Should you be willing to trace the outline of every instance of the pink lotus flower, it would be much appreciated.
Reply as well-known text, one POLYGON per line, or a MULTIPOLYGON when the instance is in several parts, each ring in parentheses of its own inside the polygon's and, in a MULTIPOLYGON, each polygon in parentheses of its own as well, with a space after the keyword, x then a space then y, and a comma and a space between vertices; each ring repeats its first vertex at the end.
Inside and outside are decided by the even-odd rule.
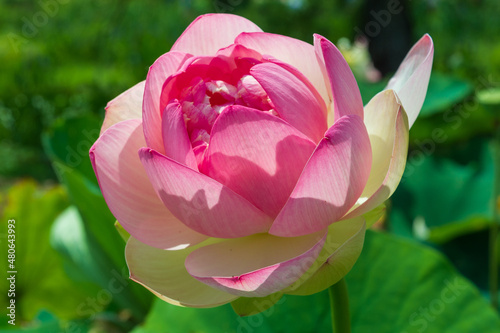
POLYGON ((427 34, 412 48, 386 89, 377 95, 364 108, 355 78, 338 49, 322 36, 314 35, 314 46, 292 38, 263 32, 255 24, 239 16, 210 14, 199 17, 186 29, 169 52, 161 56, 151 67, 145 80, 109 102, 100 137, 89 152, 104 197, 114 216, 131 235, 126 248, 126 257, 132 279, 142 284, 167 302, 192 307, 213 307, 230 302, 240 297, 261 297, 273 294, 309 294, 322 290, 341 279, 351 268, 361 252, 366 225, 363 215, 380 205, 393 193, 401 178, 406 160, 409 128, 418 115, 426 93, 433 57, 433 43, 427 34))

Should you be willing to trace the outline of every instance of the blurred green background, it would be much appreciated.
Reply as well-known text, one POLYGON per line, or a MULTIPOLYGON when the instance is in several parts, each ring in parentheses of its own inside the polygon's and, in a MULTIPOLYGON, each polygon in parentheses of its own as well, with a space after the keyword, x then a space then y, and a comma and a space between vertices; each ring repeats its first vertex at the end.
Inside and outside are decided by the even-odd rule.
POLYGON ((351 292, 353 332, 500 332, 498 309, 490 306, 488 261, 496 259, 487 243, 499 192, 495 185, 495 162, 500 160, 494 141, 500 110, 500 2, 496 0, 433 0, 421 1, 303 0, 123 1, 42 0, 38 1, 0 0, 0 203, 2 254, 0 271, 7 272, 7 220, 16 219, 16 264, 18 271, 16 286, 16 327, 7 324, 8 286, 5 278, 0 283, 1 330, 22 329, 28 332, 315 332, 329 331, 328 296, 324 293, 306 297, 285 296, 282 303, 259 315, 239 319, 228 306, 210 310, 180 309, 154 299, 145 289, 129 280, 123 255, 124 242, 115 230, 113 218, 101 196, 88 157, 88 150, 98 135, 107 102, 147 76, 148 67, 171 46, 192 20, 202 13, 216 12, 243 15, 266 31, 291 36, 312 43, 312 33, 319 33, 338 45, 356 74, 364 102, 381 90, 413 44, 426 32, 433 37, 435 48, 433 72, 423 110, 411 130, 407 168, 399 188, 387 204, 386 215, 367 235, 362 257, 346 278, 351 292))

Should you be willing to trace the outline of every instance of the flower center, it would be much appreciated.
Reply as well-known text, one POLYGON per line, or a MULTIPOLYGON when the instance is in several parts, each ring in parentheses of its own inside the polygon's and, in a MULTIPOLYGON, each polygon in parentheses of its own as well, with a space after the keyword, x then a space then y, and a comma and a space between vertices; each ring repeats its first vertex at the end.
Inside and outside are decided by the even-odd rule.
POLYGON ((265 61, 260 53, 238 44, 234 44, 226 48, 220 49, 214 57, 206 56, 194 57, 186 63, 180 71, 165 81, 160 100, 160 109, 164 110, 169 103, 175 102, 180 104, 186 127, 198 164, 202 162, 204 153, 209 144, 212 127, 219 116, 227 108, 234 105, 240 105, 276 115, 273 104, 260 84, 250 73, 252 67, 265 61))
POLYGON ((193 149, 199 163, 201 162, 202 156, 209 143, 211 130, 216 120, 226 107, 233 105, 241 105, 268 112, 275 114, 272 103, 262 87, 252 75, 244 75, 237 81, 236 86, 222 80, 204 79, 198 76, 192 80, 190 85, 183 90, 180 95, 180 101, 188 133, 190 137, 193 149))
POLYGON ((273 111, 273 105, 265 92, 259 83, 250 75, 245 75, 238 81, 236 86, 221 80, 205 80, 199 77, 193 79, 192 84, 182 92, 181 103, 188 131, 189 134, 198 129, 203 129, 209 134, 215 121, 222 111, 229 106, 234 105, 241 105, 264 111, 273 111))
POLYGON ((223 106, 234 103, 237 97, 238 99, 237 93, 237 89, 232 85, 220 80, 210 81, 205 84, 207 90, 206 91, 207 96, 209 96, 209 101, 212 107, 223 106))

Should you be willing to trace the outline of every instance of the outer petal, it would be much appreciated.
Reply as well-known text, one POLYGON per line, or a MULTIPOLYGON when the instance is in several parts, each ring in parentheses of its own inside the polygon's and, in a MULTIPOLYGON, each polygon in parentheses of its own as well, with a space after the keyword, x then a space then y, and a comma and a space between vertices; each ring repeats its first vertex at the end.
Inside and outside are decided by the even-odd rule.
POLYGON ((304 275, 287 289, 283 290, 283 293, 297 295, 310 295, 321 291, 336 283, 349 272, 354 265, 362 251, 366 227, 365 221, 362 216, 357 218, 332 224, 329 228, 328 232, 328 236, 324 246, 316 261, 304 275))
POLYGON ((224 184, 248 200, 271 217, 275 217, 286 202, 294 187, 304 167, 315 148, 315 144, 301 133, 281 119, 264 112, 240 106, 233 106, 223 111, 214 125, 204 164, 202 168, 202 172, 224 184))
POLYGON ((367 131, 360 117, 352 115, 339 118, 326 134, 311 157, 297 183, 288 201, 274 222, 269 232, 274 235, 288 237, 298 236, 318 231, 327 227, 332 223, 338 221, 355 203, 361 194, 366 184, 371 168, 371 150, 367 131))
POLYGON ((238 35, 243 32, 261 32, 262 30, 252 22, 240 16, 229 14, 207 14, 198 17, 188 26, 172 47, 170 51, 178 51, 188 53, 195 55, 214 55, 218 50, 231 44, 238 35))
POLYGON ((318 49, 321 49, 322 54, 332 91, 334 115, 336 120, 345 115, 353 114, 363 118, 363 105, 360 92, 357 83, 349 66, 343 56, 333 43, 320 35, 314 34, 314 42, 318 49))
POLYGON ((184 118, 180 104, 176 102, 170 104, 165 108, 163 117, 162 118, 162 132, 165 155, 182 164, 186 165, 194 170, 198 171, 196 160, 190 140, 187 132, 184 118))
POLYGON ((415 44, 406 56, 396 72, 387 85, 386 89, 394 89, 401 101, 403 106, 408 115, 410 129, 419 113, 424 102, 430 77, 432 67, 434 50, 433 42, 430 36, 426 34, 415 44))
POLYGON ((271 224, 271 219, 242 197, 220 183, 149 148, 144 148, 139 151, 140 158, 157 193, 167 208, 180 220, 190 228, 208 236, 223 238, 229 238, 242 237, 261 232, 266 232, 271 224))
POLYGON ((255 235, 241 239, 224 241, 220 243, 203 247, 191 253, 186 260, 186 268, 190 275, 211 286, 235 295, 250 297, 262 297, 279 291, 296 281, 312 264, 316 259, 322 248, 326 237, 326 231, 300 237, 292 238, 277 237, 266 234, 255 235))
POLYGON ((322 50, 321 43, 315 42, 314 47, 316 58, 322 73, 324 81, 324 84, 327 90, 328 94, 327 106, 328 110, 327 119, 328 126, 332 126, 335 121, 333 109, 333 103, 332 90, 330 82, 326 68, 322 50))
POLYGON ((406 162, 406 157, 408 149, 409 133, 408 120, 405 111, 399 102, 395 93, 391 90, 387 90, 379 93, 369 102, 365 108, 365 123, 370 139, 372 150, 372 167, 367 184, 360 198, 346 218, 363 214, 373 209, 389 198, 397 187, 403 174, 406 162))
POLYGON ((207 238, 188 228, 173 216, 165 207, 159 199, 149 181, 137 154, 138 149, 145 145, 141 122, 140 118, 123 121, 109 128, 95 143, 90 150, 90 156, 94 170, 98 179, 101 190, 110 210, 124 228, 134 237, 151 246, 166 249, 181 248, 198 243, 207 238))
POLYGON ((106 112, 104 121, 100 132, 100 136, 107 129, 118 122, 129 119, 138 119, 142 118, 142 104, 145 84, 144 80, 124 92, 109 102, 105 108, 106 112))
POLYGON ((162 91, 163 85, 167 78, 178 71, 181 65, 191 56, 187 54, 178 52, 170 52, 163 55, 156 60, 150 68, 146 79, 143 103, 143 119, 144 133, 147 146, 164 153, 164 149, 162 139, 162 122, 161 117, 163 110, 160 109, 160 98, 162 91))
POLYGON ((184 263, 186 256, 200 246, 177 251, 166 251, 148 246, 131 237, 127 243, 125 251, 126 260, 130 271, 130 278, 146 287, 160 298, 165 301, 172 304, 191 307, 214 307, 228 303, 238 297, 208 286, 200 282, 189 275, 185 268, 184 263))
POLYGON ((319 64, 316 60, 314 48, 311 44, 289 37, 275 34, 260 32, 255 33, 242 33, 236 38, 235 42, 255 50, 264 55, 269 55, 293 66, 306 76, 323 98, 326 104, 330 104, 329 94, 325 82, 324 77, 319 64))
POLYGON ((326 106, 323 100, 318 100, 313 91, 304 82, 287 70, 276 64, 270 63, 263 63, 254 66, 250 72, 262 86, 268 95, 275 107, 275 111, 280 115, 280 117, 309 137, 316 143, 322 139, 327 129, 326 112, 326 106))

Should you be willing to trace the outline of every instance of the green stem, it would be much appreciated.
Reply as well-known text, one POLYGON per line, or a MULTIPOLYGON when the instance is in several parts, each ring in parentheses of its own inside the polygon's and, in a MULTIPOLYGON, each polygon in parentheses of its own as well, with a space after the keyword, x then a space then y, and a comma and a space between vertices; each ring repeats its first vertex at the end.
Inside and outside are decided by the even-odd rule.
POLYGON ((499 262, 498 253, 498 239, 500 220, 498 205, 498 200, 500 196, 500 127, 497 123, 493 144, 494 164, 495 175, 493 187, 493 220, 490 228, 489 251, 490 261, 489 266, 489 280, 491 305, 496 309, 498 309, 498 260, 499 262))
POLYGON ((347 285, 343 277, 340 281, 333 285, 329 289, 332 322, 333 333, 350 333, 351 331, 350 318, 349 305, 347 285))

